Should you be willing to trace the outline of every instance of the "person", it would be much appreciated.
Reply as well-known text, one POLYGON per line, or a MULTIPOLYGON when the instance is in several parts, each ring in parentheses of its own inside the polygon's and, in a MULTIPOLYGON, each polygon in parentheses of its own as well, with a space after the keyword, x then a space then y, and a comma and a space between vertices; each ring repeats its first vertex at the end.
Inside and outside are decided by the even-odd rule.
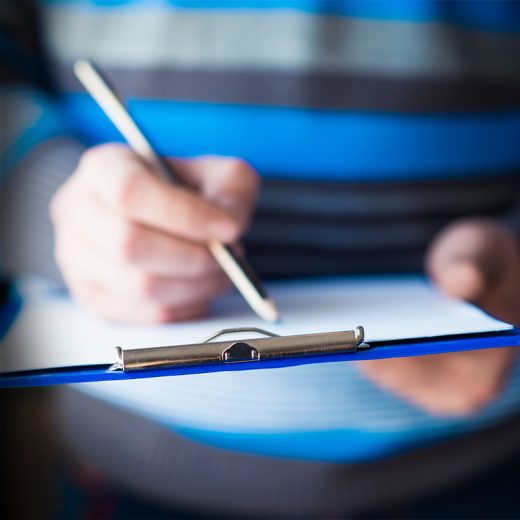
MULTIPOLYGON (((503 320, 520 325, 520 251, 518 245, 520 194, 520 67, 520 3, 504 1, 489 2, 261 0, 72 1, 4 2, 1 10, 11 51, 2 60, 8 83, 4 90, 4 170, 9 172, 3 182, 3 271, 11 276, 35 272, 66 287, 81 304, 105 320, 154 323, 201 319, 230 284, 203 245, 211 238, 245 246, 250 260, 263 278, 426 271, 445 293, 471 302, 503 320), (128 148, 70 74, 72 60, 87 56, 100 64, 130 103, 131 111, 192 189, 168 185, 128 148)), ((106 517, 382 517, 514 517, 520 514, 510 478, 520 465, 520 366, 514 349, 494 349, 417 358, 297 367, 289 369, 90 384, 61 389, 58 403, 63 437, 82 476, 76 484, 88 510, 106 517)))

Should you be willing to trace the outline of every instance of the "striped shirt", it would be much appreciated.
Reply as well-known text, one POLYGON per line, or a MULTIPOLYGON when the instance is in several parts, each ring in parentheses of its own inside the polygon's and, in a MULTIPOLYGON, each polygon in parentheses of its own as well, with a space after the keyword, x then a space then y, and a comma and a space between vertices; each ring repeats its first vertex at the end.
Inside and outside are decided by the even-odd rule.
MULTIPOLYGON (((460 216, 486 215, 517 224, 520 182, 520 4, 512 2, 393 1, 247 0, 46 0, 40 5, 41 39, 47 75, 37 81, 25 72, 26 85, 20 88, 18 67, 5 64, 15 86, 5 91, 10 101, 4 159, 5 169, 14 172, 6 178, 8 215, 17 215, 28 192, 14 187, 27 184, 48 194, 69 174, 84 147, 122 139, 71 75, 71 61, 84 55, 98 62, 128 101, 132 112, 163 155, 187 157, 210 154, 238 156, 250 162, 265 180, 256 217, 246 241, 252 262, 263 276, 278 277, 355 273, 420 271, 426 245, 441 227, 460 216)), ((331 461, 360 461, 379 458, 450 436, 481 429, 520 411, 520 367, 515 370, 501 399, 471 418, 436 419, 364 379, 353 364, 325 364, 276 370, 83 385, 80 389, 149 417, 187 435, 221 447, 283 457, 331 461)), ((50 256, 51 240, 46 219, 40 219, 39 241, 47 240, 48 255, 29 255, 5 260, 5 265, 49 272, 56 267, 42 267, 50 256)), ((12 234, 12 242, 26 238, 13 252, 30 250, 35 205, 16 218, 22 231, 12 234)), ((20 51, 19 61, 33 71, 31 54, 20 51)))

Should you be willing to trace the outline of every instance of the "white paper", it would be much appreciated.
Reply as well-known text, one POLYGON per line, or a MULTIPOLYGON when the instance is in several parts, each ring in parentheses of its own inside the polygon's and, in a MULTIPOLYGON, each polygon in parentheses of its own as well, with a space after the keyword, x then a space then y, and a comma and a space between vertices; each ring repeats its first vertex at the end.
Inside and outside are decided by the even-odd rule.
POLYGON ((267 329, 282 335, 348 330, 360 325, 364 327, 367 341, 418 338, 507 330, 513 326, 494 319, 471 305, 444 297, 428 282, 418 277, 384 277, 378 278, 329 279, 325 281, 285 282, 271 284, 268 289, 280 310, 283 322, 273 325, 267 324, 255 316, 239 294, 230 294, 216 303, 209 317, 199 321, 158 326, 120 325, 104 323, 68 299, 47 294, 31 299, 3 342, 0 360, 0 371, 5 372, 85 365, 110 364, 116 362, 115 347, 132 348, 183 344, 200 342, 217 330, 234 327, 258 327, 267 329))

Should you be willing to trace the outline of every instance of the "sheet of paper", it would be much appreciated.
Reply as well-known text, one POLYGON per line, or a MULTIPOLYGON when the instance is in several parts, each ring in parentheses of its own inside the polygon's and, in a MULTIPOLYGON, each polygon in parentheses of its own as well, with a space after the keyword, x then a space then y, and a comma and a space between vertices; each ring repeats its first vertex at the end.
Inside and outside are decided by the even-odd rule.
POLYGON ((96 318, 68 299, 51 295, 33 296, 3 342, 0 360, 0 371, 5 372, 83 365, 110 364, 115 362, 115 347, 132 348, 183 344, 200 342, 215 331, 226 328, 247 326, 264 328, 282 335, 349 330, 361 324, 365 329, 367 341, 405 339, 505 330, 512 327, 492 318, 471 305, 444 297, 426 281, 418 277, 382 277, 376 278, 331 279, 324 281, 291 281, 271 284, 268 289, 279 307, 283 320, 278 324, 266 324, 256 317, 238 294, 231 294, 218 301, 208 317, 200 321, 157 326, 118 325, 106 323, 96 318))

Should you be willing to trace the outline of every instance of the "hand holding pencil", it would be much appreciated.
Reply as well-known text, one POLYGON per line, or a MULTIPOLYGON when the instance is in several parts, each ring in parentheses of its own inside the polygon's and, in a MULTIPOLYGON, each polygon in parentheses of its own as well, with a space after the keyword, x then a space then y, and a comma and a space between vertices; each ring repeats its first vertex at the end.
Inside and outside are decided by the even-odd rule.
POLYGON ((209 157, 185 161, 167 161, 153 154, 151 147, 147 150, 142 146, 148 140, 136 144, 134 132, 124 127, 134 150, 122 145, 111 144, 94 147, 85 153, 76 171, 57 193, 52 203, 51 212, 55 228, 57 261, 73 294, 93 311, 107 319, 122 321, 158 322, 192 319, 204 314, 212 300, 230 286, 230 278, 257 313, 265 319, 277 319, 276 309, 243 259, 236 256, 229 244, 235 243, 246 229, 256 200, 259 178, 248 164, 236 159, 209 157))

